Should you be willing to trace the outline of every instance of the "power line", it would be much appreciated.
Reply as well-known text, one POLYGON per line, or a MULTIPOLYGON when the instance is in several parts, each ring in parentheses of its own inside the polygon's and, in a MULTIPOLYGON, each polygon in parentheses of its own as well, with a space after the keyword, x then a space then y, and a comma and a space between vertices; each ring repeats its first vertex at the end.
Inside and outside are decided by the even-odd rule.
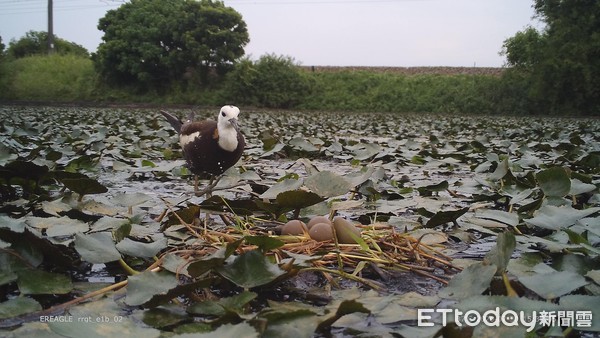
MULTIPOLYGON (((0 1, 0 15, 30 14, 37 13, 43 13, 47 11, 47 0, 23 0, 21 1, 0 1)), ((118 1, 95 1, 92 3, 81 3, 87 1, 75 0, 62 0, 56 1, 54 7, 55 11, 65 11, 82 10, 102 8, 113 8, 121 5, 124 2, 118 1)))

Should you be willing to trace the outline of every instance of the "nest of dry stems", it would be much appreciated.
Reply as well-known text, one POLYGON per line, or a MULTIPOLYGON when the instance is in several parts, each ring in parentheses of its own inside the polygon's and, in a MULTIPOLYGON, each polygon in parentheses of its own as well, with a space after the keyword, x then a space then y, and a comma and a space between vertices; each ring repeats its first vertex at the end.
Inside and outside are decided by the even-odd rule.
POLYGON ((254 218, 245 219, 226 213, 217 213, 226 226, 219 230, 209 229, 206 225, 185 223, 176 213, 171 213, 199 240, 185 249, 174 250, 189 260, 208 256, 229 243, 240 242, 236 252, 241 253, 257 249, 257 245, 245 243, 242 239, 248 236, 267 236, 281 240, 284 244, 265 253, 281 264, 287 258, 295 259, 294 254, 307 256, 306 262, 310 262, 311 266, 299 269, 301 271, 319 271, 329 280, 333 282, 332 274, 337 275, 363 283, 374 288, 381 288, 381 284, 370 279, 361 277, 364 268, 369 267, 384 280, 392 272, 410 272, 447 284, 452 275, 462 270, 451 263, 452 258, 440 252, 445 247, 441 244, 429 245, 422 243, 423 235, 418 239, 407 233, 397 232, 395 227, 385 223, 375 223, 367 225, 358 225, 361 231, 361 235, 356 244, 340 244, 335 240, 323 241, 316 241, 306 234, 298 236, 286 235, 278 235, 276 230, 282 223, 254 218))

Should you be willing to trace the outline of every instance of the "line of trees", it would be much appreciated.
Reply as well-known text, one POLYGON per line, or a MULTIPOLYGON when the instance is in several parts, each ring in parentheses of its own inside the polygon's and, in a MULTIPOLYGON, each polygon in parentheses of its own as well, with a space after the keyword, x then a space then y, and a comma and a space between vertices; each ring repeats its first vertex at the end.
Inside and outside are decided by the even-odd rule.
MULTIPOLYGON (((104 34, 101 45, 91 56, 97 77, 97 90, 117 87, 135 94, 154 93, 185 101, 194 98, 186 94, 194 91, 203 93, 214 92, 213 99, 234 101, 241 104, 278 108, 315 108, 318 102, 329 107, 361 107, 365 109, 411 109, 411 99, 397 96, 411 95, 432 100, 443 96, 448 104, 436 103, 432 105, 414 104, 414 110, 436 107, 462 112, 472 111, 564 115, 600 115, 600 4, 598 0, 533 0, 536 17, 546 25, 541 31, 529 26, 504 42, 502 52, 506 57, 508 69, 500 78, 482 78, 471 81, 460 79, 450 81, 441 76, 436 77, 436 95, 414 93, 414 89, 433 78, 412 80, 392 79, 401 75, 370 76, 365 74, 329 75, 316 75, 299 69, 292 58, 267 54, 255 62, 244 56, 244 48, 249 41, 247 27, 240 14, 220 1, 204 0, 133 0, 108 13, 99 22, 98 27, 104 34), (386 99, 388 104, 354 91, 347 81, 365 82, 353 87, 364 89, 362 93, 386 99), (464 87, 451 89, 450 83, 464 87), (452 95, 462 95, 468 98, 453 98, 452 95), (347 92, 340 92, 338 88, 347 88, 347 92)), ((29 32, 22 39, 10 42, 6 51, 0 38, 0 47, 3 63, 30 55, 46 53, 46 32, 29 32)), ((56 37, 56 52, 89 58, 88 52, 83 47, 56 37)))
POLYGON ((545 29, 541 31, 528 27, 505 41, 503 45, 503 52, 506 56, 508 65, 513 68, 507 76, 520 78, 521 85, 525 91, 530 112, 547 112, 551 114, 581 114, 600 115, 600 0, 535 0, 533 5, 537 16, 545 25, 545 29))

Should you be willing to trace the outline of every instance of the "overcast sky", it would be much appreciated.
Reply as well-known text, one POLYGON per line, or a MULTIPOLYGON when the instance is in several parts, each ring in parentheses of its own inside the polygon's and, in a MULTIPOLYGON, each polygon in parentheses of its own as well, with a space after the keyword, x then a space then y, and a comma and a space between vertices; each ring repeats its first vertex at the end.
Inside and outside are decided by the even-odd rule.
MULTIPOLYGON (((244 50, 255 59, 267 53, 290 56, 303 65, 358 66, 465 66, 498 67, 504 64, 505 58, 499 55, 503 41, 528 25, 539 25, 533 18, 532 0, 292 0, 229 0, 224 3, 241 13, 248 26, 251 41, 244 50)), ((117 8, 123 1, 105 0, 54 0, 54 33, 59 37, 82 45, 93 52, 101 41, 102 33, 96 29, 98 21, 108 10, 117 8)), ((18 39, 30 30, 47 31, 47 0, 0 0, 0 35, 6 46, 11 39, 18 39)))

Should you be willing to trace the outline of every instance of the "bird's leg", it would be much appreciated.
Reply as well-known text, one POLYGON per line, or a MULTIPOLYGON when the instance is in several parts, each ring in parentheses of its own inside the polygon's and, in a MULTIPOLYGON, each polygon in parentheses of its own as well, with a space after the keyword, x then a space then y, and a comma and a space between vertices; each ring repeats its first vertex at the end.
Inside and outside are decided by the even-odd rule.
POLYGON ((213 197, 212 196, 212 192, 215 187, 223 176, 223 175, 216 176, 212 175, 207 186, 201 190, 195 190, 195 195, 199 197, 207 194, 207 198, 213 197))

